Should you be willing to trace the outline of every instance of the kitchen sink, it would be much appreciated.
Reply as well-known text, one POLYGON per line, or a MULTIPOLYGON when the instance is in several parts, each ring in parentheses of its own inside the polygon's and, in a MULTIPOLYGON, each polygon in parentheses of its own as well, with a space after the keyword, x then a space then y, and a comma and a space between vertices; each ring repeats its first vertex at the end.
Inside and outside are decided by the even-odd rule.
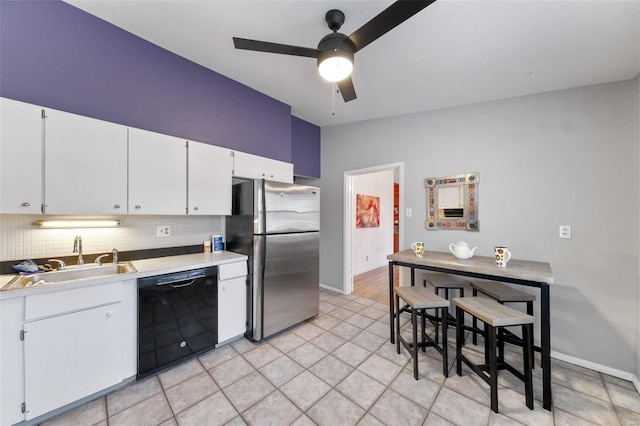
POLYGON ((112 264, 96 265, 96 264, 77 266, 68 266, 52 272, 44 272, 26 275, 18 275, 1 288, 0 291, 13 290, 72 281, 124 273, 137 272, 134 266, 129 262, 121 262, 116 264, 112 264))

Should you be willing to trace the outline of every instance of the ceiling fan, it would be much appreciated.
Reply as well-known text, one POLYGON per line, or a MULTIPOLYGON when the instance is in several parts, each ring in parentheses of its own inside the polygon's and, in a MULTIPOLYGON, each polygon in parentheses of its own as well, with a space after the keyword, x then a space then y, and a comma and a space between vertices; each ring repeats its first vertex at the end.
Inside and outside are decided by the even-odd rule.
POLYGON ((353 68, 354 54, 437 0, 400 0, 395 2, 348 37, 338 31, 344 22, 345 16, 342 11, 335 9, 329 10, 326 14, 325 19, 329 27, 333 32, 322 38, 317 48, 309 48, 255 40, 233 37, 235 48, 240 49, 314 58, 317 59, 319 74, 328 81, 336 82, 345 102, 357 99, 353 83, 350 76, 353 68))

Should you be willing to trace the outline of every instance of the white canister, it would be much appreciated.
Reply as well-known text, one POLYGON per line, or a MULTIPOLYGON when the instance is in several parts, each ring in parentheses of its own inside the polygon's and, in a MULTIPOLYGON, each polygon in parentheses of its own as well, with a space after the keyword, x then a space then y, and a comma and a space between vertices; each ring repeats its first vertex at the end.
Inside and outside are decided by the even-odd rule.
POLYGON ((212 241, 213 251, 215 252, 219 252, 223 251, 223 240, 221 235, 213 235, 212 237, 212 241))

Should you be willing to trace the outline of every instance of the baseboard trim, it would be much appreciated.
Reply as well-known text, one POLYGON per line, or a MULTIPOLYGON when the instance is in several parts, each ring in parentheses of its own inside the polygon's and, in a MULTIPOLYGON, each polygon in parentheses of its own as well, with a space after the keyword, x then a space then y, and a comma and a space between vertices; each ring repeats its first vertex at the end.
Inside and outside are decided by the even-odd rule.
POLYGON ((319 283, 320 288, 333 292, 344 295, 345 293, 340 289, 320 283, 320 285, 319 283))
POLYGON ((639 393, 640 393, 640 380, 634 374, 613 368, 589 361, 553 351, 551 351, 551 357, 563 361, 579 366, 603 373, 614 377, 632 382, 639 393))

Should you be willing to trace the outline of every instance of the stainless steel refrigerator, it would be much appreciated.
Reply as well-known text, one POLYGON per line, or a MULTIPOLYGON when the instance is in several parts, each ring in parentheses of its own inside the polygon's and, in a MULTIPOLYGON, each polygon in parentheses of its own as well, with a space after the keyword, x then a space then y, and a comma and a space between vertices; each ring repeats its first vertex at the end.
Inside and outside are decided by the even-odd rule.
POLYGON ((314 316, 319 313, 319 219, 320 191, 318 187, 270 182, 263 180, 256 180, 233 184, 232 216, 228 217, 226 224, 227 249, 249 256, 249 285, 247 311, 247 338, 258 341, 314 316))

